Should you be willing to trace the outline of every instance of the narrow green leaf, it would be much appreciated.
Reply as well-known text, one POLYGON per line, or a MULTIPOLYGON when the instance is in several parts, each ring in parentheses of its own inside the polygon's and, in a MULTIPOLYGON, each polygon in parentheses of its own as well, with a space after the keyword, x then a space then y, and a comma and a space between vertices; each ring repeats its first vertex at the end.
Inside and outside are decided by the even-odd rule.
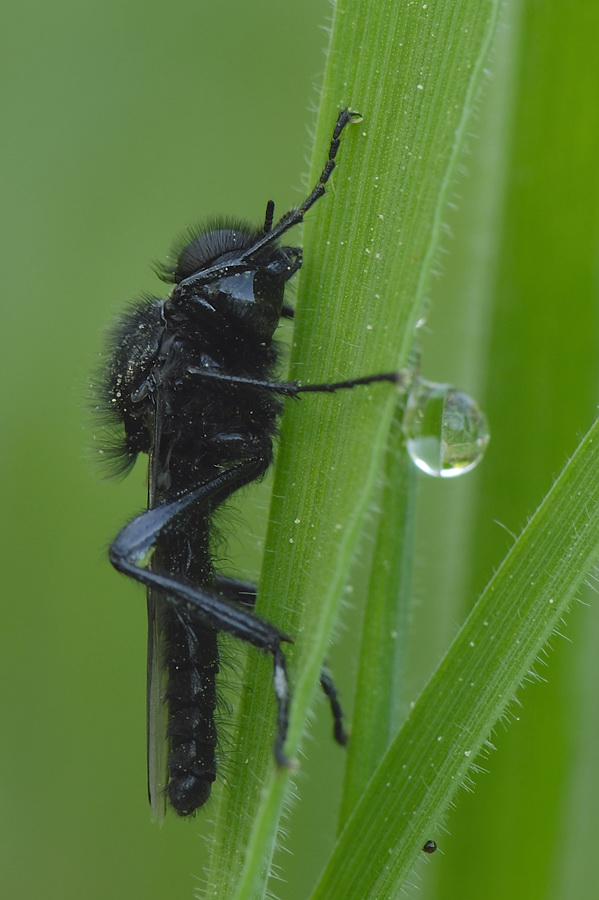
MULTIPOLYGON (((405 363, 438 249, 444 211, 494 30, 499 4, 491 0, 417 5, 350 0, 336 6, 310 183, 314 183, 322 167, 338 110, 345 105, 363 114, 363 123, 346 129, 330 190, 309 215, 290 374, 306 382, 319 382, 396 369, 405 363)), ((381 384, 327 397, 309 397, 289 406, 283 422, 258 612, 296 638, 287 655, 294 689, 287 751, 296 754, 366 510, 380 469, 397 395, 389 385, 381 384)), ((235 770, 235 791, 224 791, 218 813, 212 866, 208 879, 210 897, 258 898, 264 892, 290 773, 275 771, 272 756, 274 713, 271 688, 272 662, 250 651, 248 685, 241 700, 238 766, 235 770)))
POLYGON ((368 786, 342 834, 312 900, 370 900, 396 897, 429 836, 432 822, 440 822, 475 762, 501 717, 505 716, 521 682, 538 678, 535 666, 579 589, 599 559, 599 425, 597 421, 487 587, 413 709, 368 786))
POLYGON ((341 824, 347 819, 407 713, 405 693, 405 670, 409 624, 417 470, 406 451, 401 429, 401 411, 398 407, 387 445, 380 501, 380 514, 371 566, 371 572, 361 634, 360 656, 351 740, 348 747, 344 789, 340 817, 341 824))
MULTIPOLYGON (((540 3, 506 3, 500 32, 509 42, 492 53, 490 90, 476 120, 467 177, 459 183, 460 209, 448 220, 457 240, 449 242, 444 277, 435 286, 424 357, 429 373, 482 392, 493 435, 487 459, 467 485, 476 493, 465 514, 462 486, 425 485, 419 509, 429 500, 429 515, 423 519, 419 555, 426 569, 418 583, 423 641, 410 652, 428 668, 500 562, 510 544, 546 492, 596 414, 598 376, 597 211, 599 207, 599 69, 595 63, 599 29, 599 4, 585 0, 573 10, 568 2, 540 3), (480 200, 499 184, 504 199, 499 222, 472 220, 480 200), (476 301, 460 321, 464 297, 482 261, 495 309, 487 308, 485 282, 474 283, 476 301), (499 130, 488 116, 497 114, 497 89, 507 101, 506 119, 499 130), (477 252, 489 239, 493 254, 488 264, 477 252), (482 340, 473 334, 482 309, 482 340), (478 359, 482 378, 466 370, 478 359)), ((596 877, 593 857, 587 851, 599 838, 596 814, 597 782, 593 772, 598 744, 590 739, 597 708, 585 691, 599 679, 596 647, 590 638, 598 608, 591 596, 592 610, 577 608, 567 624, 567 641, 557 640, 546 670, 547 684, 525 693, 518 727, 498 730, 497 749, 473 796, 463 797, 446 822, 450 835, 441 842, 446 856, 431 859, 423 874, 426 881, 436 881, 434 896, 442 899, 483 896, 488 900, 593 896, 596 877)))

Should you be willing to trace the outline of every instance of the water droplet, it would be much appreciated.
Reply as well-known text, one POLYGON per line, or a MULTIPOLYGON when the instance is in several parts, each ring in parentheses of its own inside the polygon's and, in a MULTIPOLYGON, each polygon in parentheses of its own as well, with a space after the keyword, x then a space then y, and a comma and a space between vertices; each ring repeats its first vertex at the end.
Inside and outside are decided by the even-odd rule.
POLYGON ((476 466, 483 456, 490 437, 485 416, 471 397, 450 385, 433 383, 420 378, 415 381, 408 398, 403 424, 409 454, 419 469, 432 476, 447 478, 464 474, 476 466))

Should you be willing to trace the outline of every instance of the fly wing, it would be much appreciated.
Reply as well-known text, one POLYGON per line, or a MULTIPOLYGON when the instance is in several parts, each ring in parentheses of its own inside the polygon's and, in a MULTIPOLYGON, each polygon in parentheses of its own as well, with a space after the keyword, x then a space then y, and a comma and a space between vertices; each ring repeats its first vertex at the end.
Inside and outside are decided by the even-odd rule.
MULTIPOLYGON (((163 619, 165 600, 158 591, 147 589, 147 606, 148 620, 146 720, 148 793, 153 819, 162 824, 166 810, 166 788, 168 781, 167 765, 169 749, 167 740, 168 710, 167 698, 168 674, 166 659, 166 646, 163 619)), ((148 508, 154 508, 158 500, 157 473, 162 469, 159 457, 163 424, 161 396, 159 390, 155 395, 155 411, 153 443, 149 454, 148 473, 148 508)))
POLYGON ((166 739, 168 719, 168 708, 166 700, 167 680, 167 670, 165 662, 165 652, 164 631, 161 625, 161 615, 164 599, 154 591, 148 590, 147 602, 148 620, 147 681, 147 767, 149 800, 153 818, 161 824, 164 818, 166 807, 166 799, 168 744, 166 739))

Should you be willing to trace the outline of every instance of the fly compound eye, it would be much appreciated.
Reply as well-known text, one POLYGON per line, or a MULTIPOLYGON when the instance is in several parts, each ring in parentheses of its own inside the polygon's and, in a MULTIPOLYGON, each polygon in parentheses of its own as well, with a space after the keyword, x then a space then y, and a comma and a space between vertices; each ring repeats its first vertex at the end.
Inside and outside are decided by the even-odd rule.
POLYGON ((214 286, 214 305, 221 315, 226 315, 229 321, 236 324, 237 331, 241 329, 249 336, 263 341, 271 338, 279 322, 282 309, 285 285, 285 278, 279 274, 272 273, 269 268, 259 268, 224 276, 214 286))
POLYGON ((252 304, 256 302, 256 297, 254 291, 254 283, 257 272, 254 270, 234 274, 222 278, 219 283, 219 291, 235 300, 243 303, 252 304))

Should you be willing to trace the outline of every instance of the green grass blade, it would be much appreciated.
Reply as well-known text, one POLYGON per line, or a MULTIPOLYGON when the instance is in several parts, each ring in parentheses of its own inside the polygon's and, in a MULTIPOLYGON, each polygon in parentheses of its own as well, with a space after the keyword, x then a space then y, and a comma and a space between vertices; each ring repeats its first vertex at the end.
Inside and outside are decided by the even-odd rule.
POLYGON ((342 824, 346 821, 407 713, 407 700, 405 694, 405 672, 409 626, 417 470, 406 452, 401 427, 401 411, 398 407, 387 445, 379 505, 380 513, 370 571, 370 576, 361 632, 361 641, 351 740, 347 749, 347 759, 340 817, 342 824))
MULTIPOLYGON (((466 486, 475 490, 475 503, 467 510, 470 534, 458 510, 463 485, 422 485, 418 514, 429 504, 417 550, 427 569, 419 581, 424 639, 415 651, 428 669, 439 658, 437 631, 443 631, 447 644, 478 594, 531 514, 596 414, 598 373, 597 211, 599 207, 599 70, 595 63, 599 26, 599 6, 583 1, 573 21, 569 3, 542 4, 530 2, 505 8, 512 21, 501 29, 513 48, 506 64, 505 49, 492 54, 492 82, 509 100, 507 125, 496 136, 497 163, 489 146, 489 116, 493 100, 486 94, 468 162, 468 177, 457 186, 463 200, 449 221, 457 240, 450 243, 444 278, 435 286, 429 338, 423 346, 425 364, 434 377, 474 385, 462 362, 481 349, 487 384, 484 402, 493 434, 486 460, 466 486), (496 255, 488 270, 496 308, 487 322, 490 340, 471 339, 472 312, 467 312, 466 327, 460 325, 460 309, 477 260, 475 249, 491 233, 496 255), (505 195, 502 220, 492 232, 471 222, 473 203, 499 180, 505 195), (483 186, 476 170, 491 163, 483 186)), ((598 840, 595 811, 596 779, 591 775, 597 746, 590 733, 597 722, 596 708, 586 692, 598 679, 596 647, 590 637, 598 607, 590 596, 591 609, 577 608, 567 624, 568 641, 556 640, 545 683, 524 694, 522 716, 516 727, 497 732, 498 753, 490 759, 489 774, 479 779, 473 796, 463 797, 446 822, 450 833, 443 841, 444 857, 431 859, 424 880, 439 879, 434 897, 534 898, 592 896, 595 882, 594 861, 586 848, 598 840)))
MULTIPOLYGON (((353 0, 335 10, 311 180, 318 176, 338 109, 345 104, 363 113, 364 123, 347 128, 329 195, 309 214, 292 361, 291 376, 314 382, 394 369, 405 362, 437 252, 443 214, 494 29, 499 3, 469 2, 404 7, 391 0, 374 4, 353 0)), ((289 655, 294 692, 288 751, 296 753, 364 516, 380 468, 395 401, 393 388, 382 385, 332 397, 308 398, 290 406, 284 418, 258 612, 295 636, 296 642, 289 655)), ((216 829, 214 861, 208 878, 211 897, 257 898, 263 893, 290 774, 274 772, 271 747, 274 713, 270 687, 271 662, 250 652, 251 684, 242 696, 239 759, 235 791, 224 791, 216 829)))
POLYGON ((548 642, 599 557, 599 423, 595 424, 490 582, 381 763, 342 834, 312 900, 361 900, 396 897, 430 833, 431 822, 441 822, 461 784, 468 783, 468 774, 499 720, 506 715, 521 682, 538 678, 536 669, 548 642))

